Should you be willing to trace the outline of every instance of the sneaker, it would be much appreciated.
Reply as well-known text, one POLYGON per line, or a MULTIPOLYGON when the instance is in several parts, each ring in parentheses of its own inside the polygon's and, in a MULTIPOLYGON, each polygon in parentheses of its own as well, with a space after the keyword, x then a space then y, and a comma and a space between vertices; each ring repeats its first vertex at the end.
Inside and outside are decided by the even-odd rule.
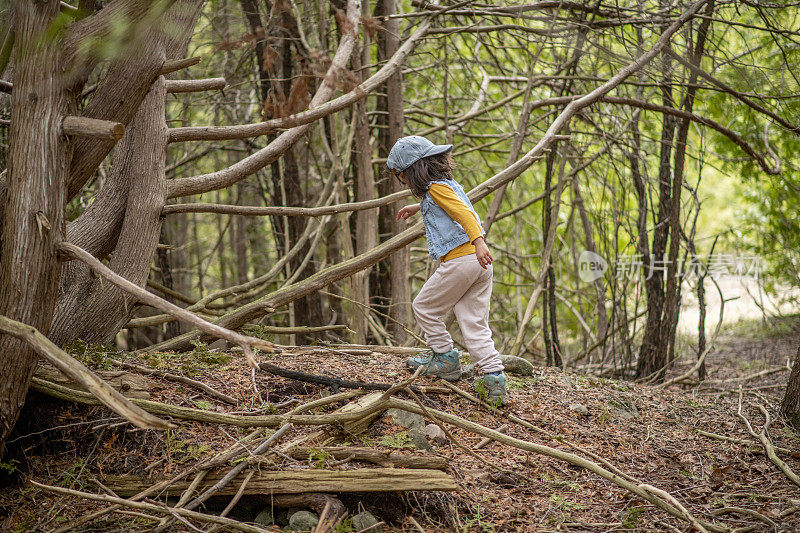
POLYGON ((417 354, 407 359, 406 365, 409 370, 413 372, 420 366, 426 365, 430 362, 433 357, 434 353, 432 350, 428 349, 417 354))
POLYGON ((456 349, 445 353, 438 353, 431 351, 429 356, 427 353, 422 353, 407 360, 407 367, 413 371, 420 367, 424 367, 422 374, 431 377, 438 377, 450 381, 456 381, 461 378, 460 354, 456 349))
POLYGON ((475 380, 473 384, 478 395, 482 399, 495 406, 501 406, 506 405, 506 374, 502 371, 491 373, 486 373, 481 377, 475 380))

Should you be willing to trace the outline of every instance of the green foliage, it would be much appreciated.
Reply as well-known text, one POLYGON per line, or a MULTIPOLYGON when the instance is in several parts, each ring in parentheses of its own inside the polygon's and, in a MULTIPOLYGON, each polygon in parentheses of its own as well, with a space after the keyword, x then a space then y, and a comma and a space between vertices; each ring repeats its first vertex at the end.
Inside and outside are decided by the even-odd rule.
POLYGON ((319 449, 312 449, 309 453, 309 462, 312 463, 312 467, 318 469, 325 469, 325 464, 332 456, 329 452, 319 449))
POLYGON ((20 464, 18 460, 12 458, 5 462, 0 462, 0 473, 4 472, 9 476, 15 473, 20 464))
POLYGON ((110 356, 116 357, 122 354, 109 347, 95 344, 89 344, 80 339, 75 341, 64 346, 63 349, 80 362, 87 366, 109 370, 115 368, 106 360, 110 356))
POLYGON ((407 432, 403 431, 397 433, 383 436, 378 440, 378 444, 385 447, 403 449, 410 448, 414 448, 413 444, 411 444, 410 438, 407 432))

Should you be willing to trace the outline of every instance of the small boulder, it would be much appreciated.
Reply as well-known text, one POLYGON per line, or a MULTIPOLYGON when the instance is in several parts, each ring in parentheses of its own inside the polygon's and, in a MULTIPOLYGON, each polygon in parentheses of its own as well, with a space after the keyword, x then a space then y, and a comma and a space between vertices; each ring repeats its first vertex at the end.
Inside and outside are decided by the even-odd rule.
POLYGON ((428 439, 438 444, 445 444, 447 441, 447 437, 443 430, 439 426, 435 424, 428 424, 425 428, 425 434, 428 439))
POLYGON ((576 403, 574 404, 570 404, 569 406, 569 410, 578 414, 579 415, 584 416, 588 415, 588 408, 584 405, 580 403, 576 403))
POLYGON ((263 526, 269 526, 274 525, 275 522, 270 508, 265 508, 255 517, 254 522, 255 524, 263 526))
POLYGON ((399 409, 391 408, 386 411, 386 415, 392 418, 394 424, 411 429, 421 429, 425 427, 424 418, 420 415, 399 409))
POLYGON ((319 521, 318 516, 314 513, 309 511, 301 510, 291 515, 289 519, 289 529, 296 531, 311 531, 315 529, 319 521))
POLYGON ((505 368, 505 371, 511 373, 523 376, 532 376, 534 372, 534 367, 532 363, 523 358, 511 355, 501 355, 500 358, 505 368))
POLYGON ((381 521, 366 510, 353 516, 351 520, 354 531, 361 531, 371 527, 370 532, 383 532, 383 526, 373 527, 381 521))
POLYGON ((434 451, 428 441, 426 437, 426 432, 424 426, 420 427, 409 429, 408 434, 410 442, 417 448, 424 451, 430 452, 434 451))
MULTIPOLYGON (((503 363, 505 372, 523 376, 532 376, 534 373, 534 365, 526 359, 520 357, 509 355, 500 355, 501 362, 503 363)), ((461 379, 467 379, 472 378, 476 372, 475 364, 470 364, 462 367, 461 379)))

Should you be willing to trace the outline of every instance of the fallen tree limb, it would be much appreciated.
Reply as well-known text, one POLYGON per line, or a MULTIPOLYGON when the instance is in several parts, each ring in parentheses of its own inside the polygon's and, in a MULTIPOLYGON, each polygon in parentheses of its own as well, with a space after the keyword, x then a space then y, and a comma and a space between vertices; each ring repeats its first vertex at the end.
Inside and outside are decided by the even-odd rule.
POLYGON ((54 344, 35 328, 21 323, 0 315, 0 331, 13 336, 27 343, 40 355, 68 377, 91 392, 81 393, 92 399, 96 403, 105 405, 132 423, 140 427, 148 429, 168 429, 176 426, 160 418, 153 416, 135 404, 135 400, 126 398, 98 377, 82 364, 54 344))
MULTIPOLYGON (((269 363, 260 363, 259 369, 274 375, 305 382, 318 384, 328 386, 337 393, 339 388, 383 391, 391 389, 396 384, 354 381, 303 372, 284 369, 276 365, 269 363)), ((443 392, 441 387, 436 387, 416 386, 411 389, 420 393, 429 393, 433 391, 439 393, 443 392)))
MULTIPOLYGON (((154 484, 131 498, 132 501, 137 501, 154 494, 175 482, 194 474, 220 466, 237 457, 241 452, 249 452, 246 446, 265 433, 265 428, 258 428, 225 450, 208 459, 185 470, 169 479, 154 484)), ((296 407, 291 413, 299 413, 343 400, 351 399, 363 393, 359 391, 348 391, 348 392, 336 394, 321 398, 296 407)), ((66 533, 95 519, 119 508, 116 504, 73 521, 70 525, 58 529, 53 533, 66 533)))
MULTIPOLYGON (((765 453, 764 451, 757 442, 721 435, 697 429, 697 433, 706 437, 722 441, 730 442, 742 445, 755 447, 757 449, 749 451, 755 453, 765 453)), ((775 451, 789 455, 795 454, 797 452, 787 448, 779 447, 774 447, 775 451)))
MULTIPOLYGON (((301 425, 314 425, 341 424, 357 421, 368 415, 381 410, 381 405, 374 405, 364 409, 350 413, 317 415, 239 415, 209 411, 145 400, 129 399, 131 403, 150 413, 173 417, 179 419, 210 423, 227 424, 240 427, 277 427, 288 421, 301 425)), ((63 400, 90 405, 98 405, 102 403, 91 394, 78 391, 33 377, 30 389, 63 400)))
POLYGON ((285 128, 294 128, 311 123, 341 110, 366 97, 397 72, 414 49, 419 41, 427 32, 430 26, 430 21, 424 21, 379 71, 346 94, 317 106, 310 105, 308 110, 300 113, 255 124, 231 126, 209 126, 173 128, 168 131, 168 143, 195 140, 225 140, 249 138, 260 136, 285 128))
MULTIPOLYGON (((459 488, 450 475, 440 470, 424 469, 378 468, 367 468, 346 471, 312 469, 308 470, 260 471, 250 481, 245 494, 300 494, 310 492, 382 492, 422 490, 429 491, 455 491, 459 488)), ((102 482, 122 497, 132 496, 145 487, 148 482, 135 478, 123 476, 106 476, 102 482)), ((162 493, 171 496, 179 494, 188 487, 188 482, 177 482, 166 488, 162 493)), ((201 487, 220 481, 220 474, 209 473, 201 487)), ((236 487, 225 487, 216 492, 217 495, 226 496, 235 495, 236 487)), ((244 476, 235 477, 233 482, 241 482, 244 476)))
MULTIPOLYGON (((633 493, 673 516, 683 520, 687 519, 683 512, 657 494, 647 489, 645 485, 636 484, 602 467, 596 463, 574 454, 543 445, 511 437, 476 423, 446 412, 429 408, 427 409, 442 421, 513 447, 557 459, 590 471, 609 481, 633 493)), ((419 406, 407 401, 392 398, 387 402, 387 407, 400 409, 425 416, 424 411, 419 406)), ((698 521, 708 531, 724 533, 730 530, 725 527, 721 527, 714 524, 698 521)))
POLYGON ((101 495, 59 487, 42 484, 32 480, 30 482, 34 487, 51 492, 98 501, 116 504, 123 507, 145 510, 162 514, 171 515, 176 514, 182 517, 191 518, 205 522, 223 525, 233 529, 250 533, 265 533, 265 529, 247 524, 236 520, 192 511, 147 503, 106 495, 101 495))
POLYGON ((237 405, 238 401, 232 397, 222 393, 203 383, 190 378, 155 369, 150 368, 146 366, 121 361, 111 358, 106 358, 105 360, 115 365, 142 373, 141 374, 158 376, 167 380, 177 382, 199 390, 220 401, 233 405, 237 405))
POLYGON ((743 422, 749 433, 760 441, 770 461, 793 483, 800 487, 800 477, 782 460, 776 455, 774 447, 766 434, 767 429, 771 423, 771 418, 767 410, 761 405, 757 406, 765 418, 765 423, 761 430, 757 434, 753 429, 749 420, 742 411, 743 392, 740 385, 739 393, 737 415, 743 422))

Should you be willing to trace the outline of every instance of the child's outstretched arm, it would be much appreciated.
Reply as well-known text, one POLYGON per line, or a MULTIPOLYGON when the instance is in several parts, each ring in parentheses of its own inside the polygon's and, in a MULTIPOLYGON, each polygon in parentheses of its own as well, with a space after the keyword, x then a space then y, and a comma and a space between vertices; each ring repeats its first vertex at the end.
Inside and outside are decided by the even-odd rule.
POLYGON ((399 210, 397 216, 397 220, 406 220, 411 216, 419 212, 421 207, 419 203, 405 206, 399 210))

